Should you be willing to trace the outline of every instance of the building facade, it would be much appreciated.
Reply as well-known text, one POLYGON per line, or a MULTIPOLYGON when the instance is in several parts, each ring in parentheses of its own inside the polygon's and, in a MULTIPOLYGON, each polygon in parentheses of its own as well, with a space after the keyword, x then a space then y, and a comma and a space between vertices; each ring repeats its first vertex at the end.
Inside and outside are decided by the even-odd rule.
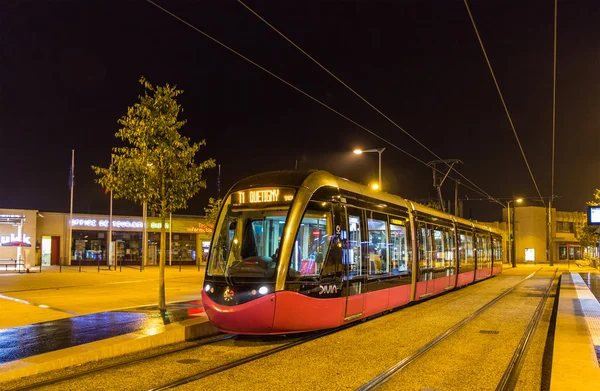
MULTIPOLYGON (((509 228, 514 230, 514 257, 517 263, 549 263, 552 256, 552 262, 566 262, 584 259, 590 257, 597 258, 598 254, 597 246, 582 248, 577 237, 577 230, 579 226, 587 224, 587 214, 582 212, 571 212, 557 211, 554 207, 551 211, 551 224, 547 225, 547 208, 539 206, 515 206, 511 208, 513 215, 511 222, 514 226, 509 227, 507 223, 508 219, 507 209, 503 209, 503 229, 509 232, 509 228)), ((507 246, 510 252, 510 235, 506 235, 507 246)))
MULTIPOLYGON (((73 213, 72 224, 68 213, 43 212, 31 210, 0 209, 0 215, 13 216, 25 216, 21 234, 32 243, 29 252, 26 247, 20 254, 20 260, 28 255, 27 261, 31 267, 38 265, 48 266, 53 265, 142 265, 144 249, 142 237, 144 224, 140 216, 111 216, 106 215, 73 213), (112 235, 112 245, 109 240, 109 231, 112 235)), ((165 224, 166 236, 166 263, 200 264, 206 261, 213 229, 212 224, 207 224, 205 218, 200 216, 173 215, 165 224)), ((148 233, 147 258, 146 265, 157 265, 160 257, 160 242, 161 220, 150 216, 145 223, 148 233)), ((0 259, 17 257, 17 252, 14 248, 0 247, 0 259)), ((16 228, 6 224, 0 224, 0 237, 9 237, 13 230, 17 236, 16 228)))

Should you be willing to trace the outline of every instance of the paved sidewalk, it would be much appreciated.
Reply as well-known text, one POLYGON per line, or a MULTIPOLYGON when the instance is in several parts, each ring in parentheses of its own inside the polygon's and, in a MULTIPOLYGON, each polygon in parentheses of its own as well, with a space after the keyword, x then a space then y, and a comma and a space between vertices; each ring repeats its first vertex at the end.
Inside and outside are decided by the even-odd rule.
POLYGON ((80 273, 78 267, 62 268, 62 273, 58 267, 44 268, 42 272, 18 273, 0 272, 0 332, 3 336, 0 346, 0 382, 88 362, 117 356, 159 346, 218 333, 205 316, 200 300, 204 271, 193 267, 170 266, 165 269, 165 280, 167 311, 163 313, 157 309, 158 293, 158 267, 148 267, 140 272, 139 268, 124 268, 120 271, 83 267, 80 273))
MULTIPOLYGON (((156 305, 158 300, 158 267, 150 266, 140 272, 139 268, 123 267, 122 271, 101 269, 99 273, 97 267, 83 267, 80 273, 78 267, 63 267, 60 273, 58 267, 44 268, 42 273, 37 272, 23 273, 0 272, 0 329, 13 327, 95 313, 140 306, 156 305)), ((172 266, 165 269, 165 289, 167 302, 179 302, 199 300, 204 278, 204 268, 198 271, 197 267, 183 266, 180 272, 178 266, 172 266)))

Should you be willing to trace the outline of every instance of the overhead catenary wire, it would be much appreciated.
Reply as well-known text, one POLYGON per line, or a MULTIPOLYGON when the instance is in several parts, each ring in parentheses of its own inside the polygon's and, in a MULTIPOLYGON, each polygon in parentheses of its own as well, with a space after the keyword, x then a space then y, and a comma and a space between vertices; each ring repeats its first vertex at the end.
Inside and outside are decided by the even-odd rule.
MULTIPOLYGON (((426 162, 413 155, 406 151, 362 125, 336 110, 299 88, 262 66, 223 43, 193 25, 170 11, 150 0, 146 0, 146 1, 194 30, 248 62, 300 93, 358 127, 366 131, 377 138, 403 153, 426 166, 432 168, 426 162)), ((479 191, 471 187, 461 183, 466 188, 474 192, 497 202, 504 206, 505 205, 496 200, 485 192, 479 191)), ((435 169, 438 173, 446 174, 442 171, 435 169)))
POLYGON ((355 90, 347 84, 303 49, 284 34, 241 0, 237 0, 239 3, 278 34, 302 53, 341 84, 364 102, 382 116, 388 121, 439 160, 444 162, 448 167, 448 168, 456 173, 487 196, 499 203, 495 198, 488 194, 482 189, 445 161, 439 156, 404 129, 393 120, 355 90))
POLYGON ((552 119, 552 146, 551 169, 551 195, 549 203, 551 208, 552 201, 554 197, 554 187, 555 165, 555 135, 556 113, 556 55, 557 33, 557 0, 554 0, 554 29, 553 52, 553 96, 552 119))
MULTIPOLYGON (((500 88, 494 73, 489 59, 472 14, 468 5, 467 0, 463 0, 474 29, 481 48, 483 52, 485 59, 492 76, 495 85, 500 97, 502 104, 504 108, 514 135, 524 160, 528 170, 537 192, 543 203, 543 198, 541 194, 538 186, 536 182, 532 171, 526 157, 514 125, 500 88)), ((545 201, 544 204, 545 207, 545 201)))

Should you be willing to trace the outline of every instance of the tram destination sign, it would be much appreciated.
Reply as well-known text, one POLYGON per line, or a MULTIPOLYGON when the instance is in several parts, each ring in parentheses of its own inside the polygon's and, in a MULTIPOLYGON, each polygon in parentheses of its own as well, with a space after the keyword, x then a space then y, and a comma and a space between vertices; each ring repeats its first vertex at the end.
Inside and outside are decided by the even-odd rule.
POLYGON ((588 209, 588 224, 591 225, 600 225, 600 206, 589 206, 588 209))
POLYGON ((240 205, 260 205, 275 204, 288 203, 292 201, 295 193, 295 189, 275 187, 273 188, 263 188, 251 189, 239 191, 233 194, 233 204, 240 205))

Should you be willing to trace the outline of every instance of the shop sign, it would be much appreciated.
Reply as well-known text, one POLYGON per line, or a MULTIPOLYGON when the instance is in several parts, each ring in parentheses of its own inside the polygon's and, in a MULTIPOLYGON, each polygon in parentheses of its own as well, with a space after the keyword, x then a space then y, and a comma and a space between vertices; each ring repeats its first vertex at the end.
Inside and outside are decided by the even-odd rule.
POLYGON ((212 233, 214 228, 212 224, 198 223, 198 227, 189 227, 188 226, 187 231, 191 233, 204 233, 209 234, 207 233, 212 233))
POLYGON ((6 235, 0 236, 0 245, 5 246, 23 246, 30 247, 31 245, 31 237, 27 235, 23 234, 21 239, 18 235, 16 235, 12 233, 10 235, 6 235))
MULTIPOLYGON (((150 228, 153 229, 161 229, 162 225, 162 223, 158 222, 151 222, 150 224, 150 228)), ((165 223, 165 228, 168 229, 169 229, 170 226, 169 223, 165 223)))
MULTIPOLYGON (((109 220, 83 219, 71 219, 71 226, 76 227, 92 227, 109 228, 109 220)), ((127 220, 113 220, 112 222, 113 228, 126 228, 139 229, 143 228, 143 224, 141 221, 127 220)))

